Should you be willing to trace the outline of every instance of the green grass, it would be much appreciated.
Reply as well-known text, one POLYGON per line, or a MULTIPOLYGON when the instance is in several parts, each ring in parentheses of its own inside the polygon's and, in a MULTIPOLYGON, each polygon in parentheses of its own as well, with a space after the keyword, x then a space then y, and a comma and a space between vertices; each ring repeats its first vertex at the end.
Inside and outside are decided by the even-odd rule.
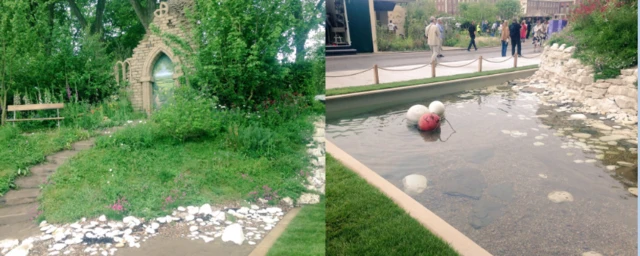
POLYGON ((409 255, 458 255, 451 247, 433 234, 399 207, 390 199, 337 161, 329 155, 327 159, 327 204, 326 208, 327 246, 327 255, 383 255, 387 256, 396 255, 400 256, 409 255))
POLYGON ((302 208, 296 217, 288 226, 284 233, 278 239, 268 253, 269 256, 321 256, 325 255, 326 226, 325 225, 325 200, 321 200, 320 204, 306 206, 302 208))
POLYGON ((386 89, 418 85, 462 79, 491 75, 492 75, 537 68, 539 65, 530 65, 521 67, 497 70, 460 74, 456 75, 412 80, 372 85, 358 86, 328 89, 327 88, 326 95, 329 96, 346 94, 386 89))
MULTIPOLYGON (((496 37, 484 36, 480 36, 476 37, 475 41, 477 48, 494 47, 501 46, 501 43, 500 38, 497 34, 496 37)), ((467 48, 469 45, 470 39, 468 35, 469 34, 467 34, 457 42, 454 46, 455 47, 467 48)))
POLYGON ((10 125, 0 127, 0 160, 0 195, 2 195, 14 187, 13 183, 16 177, 23 175, 28 175, 27 167, 43 162, 46 156, 60 150, 70 148, 73 142, 86 139, 90 136, 89 132, 78 129, 68 128, 54 129, 37 131, 27 134, 23 134, 21 130, 10 125))
MULTIPOLYGON (((281 122, 276 126, 264 127, 256 125, 235 127, 228 132, 222 126, 215 136, 205 136, 183 141, 178 141, 163 133, 166 127, 155 124, 152 120, 120 131, 109 137, 101 137, 96 143, 96 147, 82 152, 59 168, 43 191, 41 201, 42 219, 52 222, 69 222, 84 217, 95 217, 104 214, 113 219, 119 219, 128 215, 143 217, 155 217, 169 214, 176 206, 195 205, 207 203, 221 203, 246 199, 268 198, 296 197, 306 189, 302 186, 301 173, 309 163, 305 146, 314 128, 308 117, 304 116, 291 121, 281 122), (113 205, 123 205, 123 210, 112 210, 113 205)), ((216 116, 223 122, 232 122, 221 116, 216 116)), ((238 117, 233 120, 245 120, 238 117)))

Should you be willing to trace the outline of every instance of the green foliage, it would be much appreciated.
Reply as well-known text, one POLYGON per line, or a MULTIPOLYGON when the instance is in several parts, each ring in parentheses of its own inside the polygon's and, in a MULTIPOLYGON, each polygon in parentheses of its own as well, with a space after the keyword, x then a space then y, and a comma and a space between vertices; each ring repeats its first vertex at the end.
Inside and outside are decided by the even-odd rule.
POLYGON ((521 12, 521 8, 520 1, 516 0, 498 0, 495 4, 496 9, 497 11, 497 15, 499 15, 500 16, 502 20, 508 20, 519 16, 521 12))
POLYGON ((145 115, 140 112, 134 111, 132 104, 129 100, 127 92, 123 90, 117 95, 112 96, 101 103, 94 104, 90 104, 86 102, 82 102, 65 104, 65 108, 61 112, 61 116, 65 117, 62 126, 79 128, 91 130, 122 125, 132 120, 143 118, 145 115))
POLYGON ((219 126, 219 120, 217 117, 218 107, 216 99, 209 98, 201 94, 187 86, 177 88, 173 101, 164 104, 161 109, 153 114, 152 118, 153 122, 157 124, 163 133, 172 137, 180 141, 202 137, 203 136, 214 135, 218 132, 219 126))
POLYGON ((495 19, 495 18, 498 13, 498 9, 496 5, 486 3, 478 2, 472 3, 460 3, 459 8, 459 13, 462 22, 467 22, 475 21, 477 26, 481 21, 486 20, 491 20, 495 19))
POLYGON ((637 1, 630 4, 623 4, 618 7, 619 1, 611 1, 603 11, 596 11, 576 18, 569 29, 562 33, 569 33, 576 39, 576 43, 577 50, 575 56, 585 63, 593 66, 596 72, 594 79, 612 78, 620 75, 620 70, 629 67, 637 65, 637 33, 638 29, 637 22, 637 1))

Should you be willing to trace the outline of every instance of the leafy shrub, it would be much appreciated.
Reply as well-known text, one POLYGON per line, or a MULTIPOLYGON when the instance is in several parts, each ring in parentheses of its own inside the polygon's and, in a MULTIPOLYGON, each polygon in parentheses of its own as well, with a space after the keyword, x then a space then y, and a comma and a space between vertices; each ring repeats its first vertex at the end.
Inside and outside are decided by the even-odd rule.
POLYGON ((219 130, 220 122, 217 117, 218 113, 217 99, 209 98, 188 86, 182 86, 176 90, 173 100, 166 103, 152 117, 152 121, 157 124, 161 134, 164 136, 169 136, 181 141, 209 135, 215 135, 219 130))
POLYGON ((0 141, 8 141, 12 140, 18 136, 20 135, 20 131, 18 128, 11 125, 7 125, 3 126, 0 126, 0 141))
POLYGON ((98 138, 96 142, 96 147, 100 148, 115 147, 130 149, 139 149, 151 147, 156 142, 157 136, 157 128, 151 123, 146 123, 144 124, 137 124, 132 127, 127 128, 117 132, 109 136, 103 136, 98 138))
POLYGON ((620 75, 620 70, 637 65, 637 2, 617 1, 601 1, 597 0, 586 2, 574 10, 571 25, 563 31, 564 37, 571 35, 575 38, 576 46, 575 56, 584 63, 593 66, 596 73, 594 79, 612 78, 620 75))

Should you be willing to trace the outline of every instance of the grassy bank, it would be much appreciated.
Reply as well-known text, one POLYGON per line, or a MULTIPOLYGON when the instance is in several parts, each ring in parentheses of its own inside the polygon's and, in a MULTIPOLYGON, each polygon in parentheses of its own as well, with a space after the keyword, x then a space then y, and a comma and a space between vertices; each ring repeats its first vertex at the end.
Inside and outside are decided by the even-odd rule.
POLYGON ((103 214, 116 220, 128 215, 143 217, 156 217, 170 213, 172 209, 180 205, 191 205, 263 198, 276 202, 283 197, 295 198, 306 189, 301 184, 309 165, 305 146, 311 138, 313 126, 310 116, 315 112, 306 105, 282 105, 258 112, 251 113, 237 109, 229 110, 217 105, 214 100, 190 95, 176 96, 176 101, 164 107, 145 123, 119 131, 111 136, 98 138, 95 148, 82 152, 59 168, 43 191, 41 217, 51 222, 73 221, 83 217, 94 217, 103 214))
POLYGON ((28 175, 28 167, 43 162, 46 156, 60 150, 70 148, 73 142, 85 139, 89 137, 90 133, 84 130, 73 128, 50 129, 31 133, 24 133, 18 128, 8 125, 0 128, 0 161, 0 195, 4 195, 8 190, 13 188, 15 177, 28 175))
POLYGON ((515 68, 487 71, 472 73, 460 74, 456 75, 412 80, 381 84, 349 87, 328 89, 326 92, 327 96, 339 95, 353 93, 371 91, 384 89, 397 88, 409 86, 426 84, 440 82, 450 81, 460 79, 470 78, 506 73, 516 71, 526 70, 538 68, 538 65, 529 65, 531 66, 526 66, 515 68))
POLYGON ((327 207, 326 211, 327 245, 327 255, 458 255, 455 251, 439 238, 435 236, 378 190, 334 159, 329 155, 327 159, 327 207))
POLYGON ((269 251, 268 256, 321 256, 325 255, 326 226, 325 225, 325 200, 321 200, 320 204, 306 206, 302 208, 296 217, 292 221, 284 232, 269 251))

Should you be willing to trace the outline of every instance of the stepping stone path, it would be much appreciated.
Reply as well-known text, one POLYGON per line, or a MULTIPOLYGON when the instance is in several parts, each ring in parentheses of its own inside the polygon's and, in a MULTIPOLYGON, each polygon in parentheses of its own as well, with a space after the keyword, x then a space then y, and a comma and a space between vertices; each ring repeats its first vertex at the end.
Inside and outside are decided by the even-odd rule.
MULTIPOLYGON (((40 188, 54 171, 67 160, 77 155, 80 151, 92 148, 95 142, 93 138, 88 140, 74 143, 71 150, 62 151, 46 157, 46 162, 29 168, 32 175, 15 180, 19 189, 9 191, 0 201, 0 238, 11 238, 0 241, 0 255, 20 256, 33 255, 114 255, 119 248, 128 247, 140 248, 140 243, 158 235, 162 229, 183 229, 188 235, 181 236, 194 240, 202 239, 206 243, 219 239, 240 245, 245 244, 254 246, 272 230, 294 204, 294 200, 288 197, 281 200, 280 207, 267 206, 268 201, 258 198, 258 205, 254 204, 249 207, 230 207, 205 205, 199 206, 178 207, 171 215, 148 220, 129 216, 120 221, 107 220, 104 215, 92 220, 84 218, 72 224, 54 225, 44 221, 37 226, 33 221, 38 209, 37 199, 41 193, 40 188)), ((325 121, 323 117, 315 122, 316 129, 313 142, 307 145, 309 154, 313 156, 311 173, 307 178, 307 189, 315 193, 303 193, 297 201, 298 205, 319 203, 320 197, 318 193, 324 194, 325 182, 325 157, 324 134, 325 121)), ((108 134, 123 127, 109 129, 103 134, 108 134)))
POLYGON ((72 145, 72 149, 61 151, 52 155, 47 156, 45 162, 30 168, 30 176, 18 178, 15 182, 17 189, 8 191, 0 200, 0 237, 24 237, 38 231, 37 226, 31 222, 36 215, 38 207, 37 200, 41 193, 41 186, 45 184, 49 176, 54 173, 56 169, 68 159, 74 156, 83 150, 89 149, 94 145, 95 139, 77 142, 72 145))

